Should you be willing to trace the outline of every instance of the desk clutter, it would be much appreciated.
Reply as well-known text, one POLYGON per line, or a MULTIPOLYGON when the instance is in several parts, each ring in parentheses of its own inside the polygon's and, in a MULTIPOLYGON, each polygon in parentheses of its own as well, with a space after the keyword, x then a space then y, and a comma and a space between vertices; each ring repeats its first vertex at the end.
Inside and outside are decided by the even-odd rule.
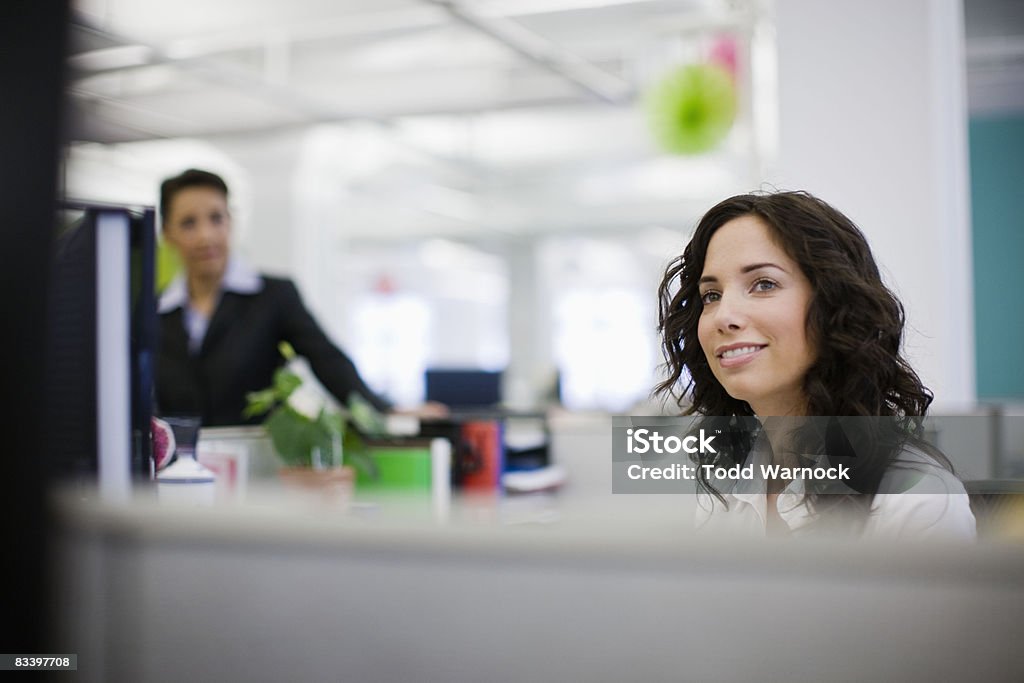
MULTIPOLYGON (((549 437, 545 415, 481 414, 420 422, 415 432, 403 424, 402 435, 346 436, 341 462, 348 464, 355 461, 351 449, 360 449, 360 459, 369 465, 355 467, 355 500, 371 500, 377 497, 411 497, 432 498, 439 512, 452 495, 509 495, 556 491, 566 482, 565 469, 551 462, 549 437)), ((217 502, 243 500, 252 486, 265 487, 279 482, 282 466, 263 427, 216 427, 201 429, 195 451, 196 461, 214 474, 217 502)))

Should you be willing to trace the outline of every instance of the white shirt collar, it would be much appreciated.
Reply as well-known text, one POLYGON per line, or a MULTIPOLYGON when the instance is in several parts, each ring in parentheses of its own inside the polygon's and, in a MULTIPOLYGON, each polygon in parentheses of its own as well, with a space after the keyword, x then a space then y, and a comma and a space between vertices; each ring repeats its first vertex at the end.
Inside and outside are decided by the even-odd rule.
MULTIPOLYGON (((752 480, 741 480, 734 482, 732 487, 722 494, 731 512, 734 516, 739 508, 746 507, 753 511, 760 529, 764 529, 767 521, 767 486, 763 479, 757 477, 752 480)), ((813 518, 805 503, 805 483, 799 479, 790 482, 776 499, 777 511, 792 532, 809 523, 813 518)), ((753 465, 755 472, 760 470, 761 465, 771 464, 770 448, 767 431, 759 430, 751 450, 743 465, 753 465)), ((698 527, 706 523, 717 502, 712 496, 700 493, 698 527)))
MULTIPOLYGON (((263 287, 263 279, 259 274, 240 259, 235 257, 230 257, 221 285, 221 291, 249 295, 258 293, 263 287)), ((188 303, 188 293, 184 275, 181 274, 174 278, 161 295, 158 304, 158 314, 164 314, 179 308, 185 308, 188 303)))

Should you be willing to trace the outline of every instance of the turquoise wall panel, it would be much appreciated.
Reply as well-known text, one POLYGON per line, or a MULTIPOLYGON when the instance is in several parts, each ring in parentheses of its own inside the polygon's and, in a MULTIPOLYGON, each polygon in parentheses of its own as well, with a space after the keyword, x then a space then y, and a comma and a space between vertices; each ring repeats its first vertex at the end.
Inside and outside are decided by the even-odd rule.
POLYGON ((976 348, 977 391, 979 399, 1024 398, 1024 115, 998 118, 974 118, 969 123, 976 348))

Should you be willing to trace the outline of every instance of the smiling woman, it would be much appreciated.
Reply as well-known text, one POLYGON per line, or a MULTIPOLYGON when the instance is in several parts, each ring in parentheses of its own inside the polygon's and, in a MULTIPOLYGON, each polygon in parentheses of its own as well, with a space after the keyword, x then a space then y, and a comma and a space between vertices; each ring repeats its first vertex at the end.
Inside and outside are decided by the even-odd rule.
POLYGON ((704 215, 684 252, 669 265, 659 289, 660 326, 669 375, 655 390, 675 398, 686 414, 707 416, 698 426, 724 431, 726 447, 707 462, 695 455, 698 464, 808 464, 808 459, 857 457, 850 486, 824 491, 777 478, 759 482, 760 489, 724 490, 704 476, 698 477, 706 513, 713 513, 716 501, 754 528, 792 533, 820 516, 794 512, 843 512, 862 531, 886 529, 906 533, 949 531, 960 536, 974 536, 974 523, 962 485, 953 475, 947 458, 923 440, 922 420, 933 397, 901 354, 904 308, 883 282, 864 235, 847 217, 823 201, 802 191, 736 196, 719 203, 704 215), (899 470, 912 469, 919 475, 909 487, 899 470), (794 494, 785 510, 777 502, 782 493, 794 494), (922 502, 914 493, 942 491, 922 502))
POLYGON ((765 222, 756 216, 748 215, 731 220, 715 233, 708 246, 703 273, 699 281, 702 310, 698 325, 698 338, 713 375, 731 396, 745 401, 757 415, 799 415, 806 410, 802 380, 815 359, 813 349, 807 337, 805 323, 812 296, 811 285, 799 266, 776 240, 765 222))

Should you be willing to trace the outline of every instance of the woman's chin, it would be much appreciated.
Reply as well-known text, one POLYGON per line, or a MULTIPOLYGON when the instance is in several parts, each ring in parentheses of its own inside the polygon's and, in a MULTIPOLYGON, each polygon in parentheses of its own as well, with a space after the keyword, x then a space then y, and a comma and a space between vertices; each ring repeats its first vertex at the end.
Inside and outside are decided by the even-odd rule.
POLYGON ((724 386, 724 387, 731 398, 748 403, 755 402, 760 395, 758 392, 754 391, 748 386, 732 384, 731 386, 724 386))
POLYGON ((205 279, 218 279, 222 277, 226 269, 226 262, 222 260, 204 260, 193 264, 189 270, 192 275, 205 279))

